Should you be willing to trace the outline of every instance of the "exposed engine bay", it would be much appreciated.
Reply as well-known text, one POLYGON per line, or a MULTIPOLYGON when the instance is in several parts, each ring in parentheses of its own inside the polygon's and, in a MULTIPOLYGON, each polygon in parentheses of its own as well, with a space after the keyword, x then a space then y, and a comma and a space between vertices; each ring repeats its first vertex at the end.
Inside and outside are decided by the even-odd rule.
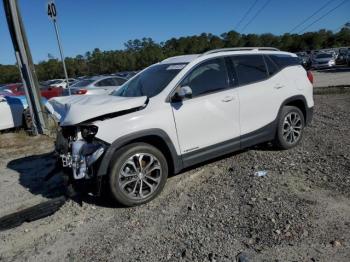
POLYGON ((58 164, 64 172, 64 175, 68 177, 69 184, 76 184, 77 181, 91 180, 97 178, 96 175, 98 167, 98 163, 101 159, 107 148, 107 145, 102 142, 94 138, 98 130, 98 127, 91 125, 82 125, 80 126, 61 127, 58 133, 55 145, 55 150, 58 157, 58 164))

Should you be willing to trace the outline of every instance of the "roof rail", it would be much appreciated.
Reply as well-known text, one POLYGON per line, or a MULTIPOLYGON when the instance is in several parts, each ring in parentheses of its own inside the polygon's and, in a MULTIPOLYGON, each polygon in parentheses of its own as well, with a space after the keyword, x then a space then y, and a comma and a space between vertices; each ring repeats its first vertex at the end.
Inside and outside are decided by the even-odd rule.
POLYGON ((202 56, 215 53, 231 51, 280 51, 279 49, 271 47, 238 47, 234 48, 228 48, 216 49, 210 50, 200 55, 202 56))

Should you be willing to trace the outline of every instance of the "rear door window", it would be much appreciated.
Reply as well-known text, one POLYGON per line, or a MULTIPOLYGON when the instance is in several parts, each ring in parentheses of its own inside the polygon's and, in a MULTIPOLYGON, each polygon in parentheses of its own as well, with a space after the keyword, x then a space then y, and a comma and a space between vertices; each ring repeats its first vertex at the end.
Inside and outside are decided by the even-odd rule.
POLYGON ((235 56, 232 56, 231 58, 236 71, 239 83, 239 85, 245 85, 256 82, 265 80, 268 76, 265 63, 262 55, 239 55, 235 56))

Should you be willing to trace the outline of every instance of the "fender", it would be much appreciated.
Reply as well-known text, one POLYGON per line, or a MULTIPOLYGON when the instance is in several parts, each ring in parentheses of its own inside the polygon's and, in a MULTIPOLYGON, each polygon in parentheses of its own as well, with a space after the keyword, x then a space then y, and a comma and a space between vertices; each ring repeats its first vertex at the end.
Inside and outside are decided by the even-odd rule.
POLYGON ((165 131, 156 128, 154 129, 149 129, 135 132, 121 137, 114 141, 108 148, 104 155, 98 170, 97 176, 102 176, 107 175, 108 169, 112 158, 114 154, 118 149, 131 142, 138 139, 149 136, 156 136, 163 140, 163 141, 167 146, 172 158, 171 160, 174 168, 174 173, 178 173, 183 167, 182 158, 178 155, 174 146, 171 140, 165 131))

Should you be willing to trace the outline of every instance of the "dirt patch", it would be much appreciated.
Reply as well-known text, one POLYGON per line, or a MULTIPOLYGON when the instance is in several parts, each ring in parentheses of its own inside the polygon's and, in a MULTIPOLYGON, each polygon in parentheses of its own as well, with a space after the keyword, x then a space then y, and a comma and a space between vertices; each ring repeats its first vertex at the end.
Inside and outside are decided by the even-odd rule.
MULTIPOLYGON (((255 147, 220 159, 175 176, 169 178, 164 191, 158 198, 146 205, 133 208, 122 208, 102 199, 86 198, 82 206, 70 200, 54 215, 0 233, 0 260, 11 261, 19 260, 34 261, 176 261, 235 261, 237 254, 252 261, 347 261, 350 256, 350 157, 349 117, 350 111, 350 93, 343 94, 315 96, 315 112, 313 124, 306 129, 302 143, 296 148, 286 151, 276 151, 267 145, 255 147), (260 170, 267 170, 267 177, 256 177, 254 173, 260 170)), ((42 137, 35 138, 14 134, 2 134, 0 138, 0 198, 0 215, 5 214, 12 211, 60 195, 60 181, 45 182, 43 178, 52 165, 52 140, 42 137)))

